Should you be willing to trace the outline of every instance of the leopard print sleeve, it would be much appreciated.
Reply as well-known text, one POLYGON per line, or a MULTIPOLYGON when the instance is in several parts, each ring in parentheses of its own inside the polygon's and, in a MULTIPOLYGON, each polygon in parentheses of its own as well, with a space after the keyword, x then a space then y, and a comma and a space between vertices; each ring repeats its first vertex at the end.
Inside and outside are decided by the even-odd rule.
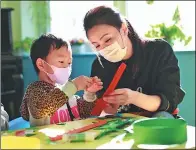
POLYGON ((28 108, 33 118, 38 119, 43 118, 47 116, 51 116, 62 106, 66 103, 68 102, 68 96, 58 88, 57 88, 53 85, 50 84, 46 82, 41 81, 37 81, 32 84, 29 87, 28 93, 26 94, 27 102, 27 110, 28 108))
POLYGON ((79 114, 80 114, 80 118, 84 119, 90 117, 91 116, 91 112, 93 108, 95 105, 95 101, 93 102, 89 102, 85 101, 82 97, 77 96, 77 102, 79 114))

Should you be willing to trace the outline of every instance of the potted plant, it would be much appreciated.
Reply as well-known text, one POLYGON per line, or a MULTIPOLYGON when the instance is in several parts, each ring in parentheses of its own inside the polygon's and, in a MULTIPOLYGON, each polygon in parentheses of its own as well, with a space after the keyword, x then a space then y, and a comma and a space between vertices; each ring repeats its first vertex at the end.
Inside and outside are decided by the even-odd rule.
POLYGON ((146 0, 146 3, 150 5, 154 3, 154 0, 146 0))
POLYGON ((14 45, 14 53, 17 54, 29 54, 32 42, 34 41, 34 38, 28 37, 24 38, 23 40, 15 42, 14 45))
POLYGON ((37 36, 39 36, 44 33, 47 33, 49 31, 51 19, 49 7, 49 4, 50 2, 46 0, 41 0, 43 1, 33 1, 29 2, 31 3, 29 7, 29 10, 31 14, 32 23, 35 25, 35 31, 37 36))
POLYGON ((151 25, 151 29, 145 34, 146 37, 153 38, 162 38, 166 40, 172 46, 173 46, 175 41, 177 41, 184 42, 184 46, 188 45, 192 38, 191 36, 186 36, 184 32, 183 34, 182 27, 180 24, 180 15, 179 11, 178 6, 177 7, 174 14, 172 19, 173 23, 172 25, 167 25, 164 23, 157 24, 155 25, 151 25))

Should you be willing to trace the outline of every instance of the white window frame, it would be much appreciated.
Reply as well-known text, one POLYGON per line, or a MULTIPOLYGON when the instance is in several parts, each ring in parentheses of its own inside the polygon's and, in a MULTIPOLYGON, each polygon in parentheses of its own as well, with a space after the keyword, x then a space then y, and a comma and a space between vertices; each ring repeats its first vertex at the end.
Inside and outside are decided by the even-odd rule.
POLYGON ((113 1, 50 1, 50 5, 51 23, 51 33, 66 40, 71 40, 74 38, 81 38, 85 40, 87 40, 85 32, 83 28, 83 19, 85 15, 86 12, 92 8, 97 6, 104 5, 113 6, 113 1), (83 17, 81 19, 80 16, 78 21, 77 15, 83 13, 83 17), (67 14, 63 15, 62 14, 67 12, 67 14), (74 16, 73 17, 73 18, 70 17, 74 16), (72 24, 71 22, 72 20, 72 24), (75 25, 74 23, 75 21, 75 25), (64 28, 65 26, 65 30, 64 28))

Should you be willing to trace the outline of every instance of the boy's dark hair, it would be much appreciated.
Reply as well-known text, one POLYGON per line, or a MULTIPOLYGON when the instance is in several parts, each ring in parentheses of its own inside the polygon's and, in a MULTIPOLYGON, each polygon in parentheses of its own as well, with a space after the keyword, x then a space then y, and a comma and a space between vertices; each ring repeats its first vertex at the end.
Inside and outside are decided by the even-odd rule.
POLYGON ((44 34, 42 35, 37 39, 33 41, 30 51, 30 56, 34 67, 37 73, 39 73, 39 69, 37 67, 36 62, 38 58, 45 59, 48 55, 50 51, 51 50, 58 49, 62 47, 63 46, 64 46, 68 47, 68 43, 65 41, 64 41, 60 38, 58 38, 51 34, 44 34))

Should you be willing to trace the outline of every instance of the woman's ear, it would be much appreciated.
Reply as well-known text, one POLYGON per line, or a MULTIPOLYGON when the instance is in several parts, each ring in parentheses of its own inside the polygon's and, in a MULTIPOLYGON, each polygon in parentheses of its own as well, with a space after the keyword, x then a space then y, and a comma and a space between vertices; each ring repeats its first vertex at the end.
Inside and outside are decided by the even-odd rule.
POLYGON ((128 29, 127 24, 123 22, 121 26, 122 33, 126 36, 128 35, 128 29))
POLYGON ((43 60, 40 58, 39 57, 36 61, 36 65, 39 70, 41 71, 45 71, 44 68, 43 60))

